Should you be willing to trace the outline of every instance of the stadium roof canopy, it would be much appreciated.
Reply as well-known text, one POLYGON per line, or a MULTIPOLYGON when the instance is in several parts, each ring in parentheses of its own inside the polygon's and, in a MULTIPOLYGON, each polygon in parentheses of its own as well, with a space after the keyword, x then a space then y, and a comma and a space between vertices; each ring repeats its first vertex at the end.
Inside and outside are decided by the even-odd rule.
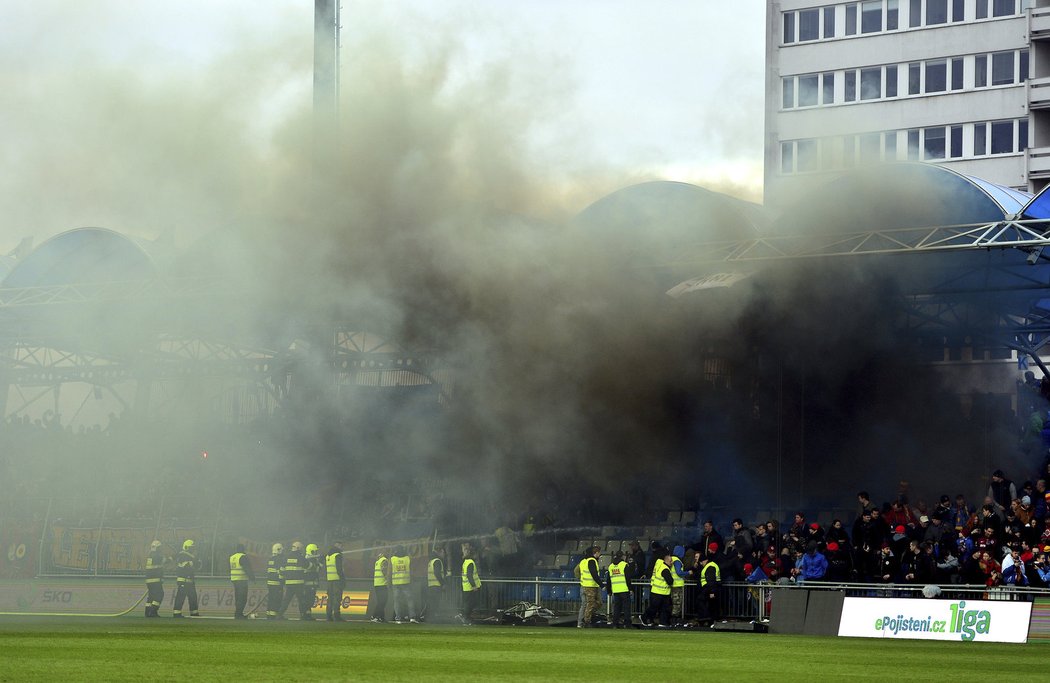
POLYGON ((154 257, 147 250, 147 245, 130 237, 108 229, 87 227, 74 229, 55 236, 45 241, 20 260, 3 279, 2 288, 19 288, 146 280, 158 275, 154 257))

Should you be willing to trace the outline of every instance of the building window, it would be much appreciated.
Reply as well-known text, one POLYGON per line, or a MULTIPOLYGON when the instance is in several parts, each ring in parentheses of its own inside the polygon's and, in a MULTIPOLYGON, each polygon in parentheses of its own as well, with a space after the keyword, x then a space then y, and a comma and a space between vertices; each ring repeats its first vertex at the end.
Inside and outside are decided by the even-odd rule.
POLYGON ((976 19, 984 19, 988 17, 988 0, 976 0, 976 19))
POLYGON ((1029 56, 1030 54, 1028 50, 1022 50, 1019 54, 1019 81, 1023 83, 1027 81, 1029 77, 1029 56))
POLYGON ((864 100, 879 99, 882 95, 882 89, 881 84, 882 72, 881 68, 861 69, 861 80, 860 99, 864 100))
POLYGON ((782 142, 781 146, 782 162, 781 168, 783 173, 787 174, 792 172, 794 167, 793 158, 794 146, 792 142, 782 142))
POLYGON ((953 58, 951 61, 951 90, 961 90, 963 87, 963 58, 953 58))
POLYGON ((927 0, 926 11, 926 25, 933 25, 948 23, 948 0, 927 0))
POLYGON ((897 96, 898 80, 898 69, 897 65, 886 66, 886 75, 885 79, 886 83, 886 98, 892 98, 897 96))
POLYGON ((856 70, 849 70, 845 72, 845 96, 844 98, 846 102, 852 102, 856 100, 856 70))
POLYGON ((973 154, 976 156, 983 156, 987 154, 987 124, 983 122, 974 124, 974 149, 973 154))
POLYGON ((919 135, 920 131, 917 129, 912 129, 907 131, 907 160, 919 160, 919 135))
POLYGON ((950 157, 954 158, 958 158, 962 157, 963 151, 963 147, 962 143, 963 137, 963 130, 961 125, 951 126, 950 133, 950 157))
POLYGON ((911 95, 919 94, 921 91, 921 63, 911 63, 909 66, 909 77, 908 94, 911 95))
POLYGON ((979 88, 987 86, 987 55, 977 55, 975 58, 975 87, 979 88))
POLYGON ((818 104, 818 76, 815 75, 799 77, 798 107, 815 106, 818 104))
POLYGON ((835 38, 835 6, 829 6, 824 8, 823 13, 823 37, 826 39, 835 38))
POLYGON ((782 80, 782 90, 783 94, 782 105, 783 109, 789 109, 794 107, 794 78, 786 78, 782 80))
POLYGON ((884 145, 884 158, 888 161, 895 161, 897 157, 897 135, 896 131, 891 131, 886 133, 885 132, 884 145))
POLYGON ((861 33, 868 33, 881 32, 883 29, 883 0, 865 0, 861 5, 861 33))
POLYGON ((941 159, 945 158, 945 131, 944 127, 924 128, 924 159, 941 159))
POLYGON ((1028 136, 1028 132, 1029 124, 1028 119, 1018 119, 1018 151, 1023 151, 1027 149, 1029 145, 1028 136))
POLYGON ((1014 150, 1014 123, 1011 119, 1010 121, 999 121, 991 122, 990 126, 991 130, 990 138, 990 154, 997 154, 1012 153, 1014 150))
POLYGON ((855 35, 857 32, 857 6, 855 3, 846 5, 845 10, 845 35, 855 35))
POLYGON ((859 140, 860 152, 860 159, 861 163, 869 163, 880 161, 881 143, 881 137, 880 133, 869 133, 861 135, 859 140))
POLYGON ((909 26, 912 28, 916 28, 922 26, 921 17, 922 5, 921 0, 910 0, 909 15, 909 26))
POLYGON ((899 0, 887 0, 886 25, 886 30, 894 30, 898 29, 899 0))
POLYGON ((787 44, 795 42, 795 13, 793 12, 783 13, 783 42, 787 44))
POLYGON ((965 0, 953 0, 952 5, 952 22, 962 22, 965 17, 965 0))
POLYGON ((819 19, 820 13, 818 9, 810 9, 808 10, 803 10, 798 13, 799 17, 799 42, 806 41, 817 40, 819 37, 819 19))
POLYGON ((992 16, 996 17, 1009 16, 1017 13, 1016 4, 1017 6, 1017 0, 992 0, 992 16))
POLYGON ((797 172, 810 172, 819 170, 819 161, 817 140, 812 139, 806 140, 799 140, 797 144, 797 172))
POLYGON ((947 79, 946 77, 947 63, 943 60, 926 62, 925 83, 925 93, 944 92, 947 88, 947 79))
POLYGON ((822 75, 822 105, 829 105, 834 103, 834 88, 835 74, 831 72, 822 75))
POLYGON ((991 55, 992 68, 991 85, 999 85, 1010 84, 1014 82, 1014 51, 1009 52, 995 53, 991 55))
POLYGON ((843 137, 842 152, 842 162, 844 167, 851 167, 855 165, 856 161, 856 136, 852 135, 847 135, 843 137))

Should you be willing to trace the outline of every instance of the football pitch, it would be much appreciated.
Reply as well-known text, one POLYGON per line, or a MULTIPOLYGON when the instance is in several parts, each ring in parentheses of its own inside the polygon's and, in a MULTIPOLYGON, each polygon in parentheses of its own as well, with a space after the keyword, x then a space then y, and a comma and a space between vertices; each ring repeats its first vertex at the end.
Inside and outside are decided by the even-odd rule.
POLYGON ((1010 672, 1039 672, 1050 652, 1046 644, 1017 645, 876 640, 722 632, 626 630, 494 626, 412 625, 211 619, 171 619, 60 617, 0 617, 0 681, 68 680, 133 681, 153 680, 322 681, 359 680, 408 681, 611 681, 640 680, 687 681, 714 675, 736 680, 772 675, 779 681, 846 680, 997 680, 1010 672))

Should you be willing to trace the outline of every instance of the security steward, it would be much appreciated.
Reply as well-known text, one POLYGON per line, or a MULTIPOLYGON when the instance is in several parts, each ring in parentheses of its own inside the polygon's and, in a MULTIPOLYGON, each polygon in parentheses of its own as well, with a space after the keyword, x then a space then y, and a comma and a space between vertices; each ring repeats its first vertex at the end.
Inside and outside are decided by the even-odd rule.
POLYGON ((234 619, 241 619, 247 618, 244 612, 247 602, 249 581, 255 581, 255 576, 244 545, 239 544, 229 558, 230 568, 230 578, 234 588, 235 606, 234 619))
POLYGON ((285 587, 283 605, 278 615, 282 618, 294 599, 298 600, 298 606, 301 618, 306 619, 307 609, 304 596, 305 586, 304 570, 305 562, 302 543, 298 541, 293 541, 290 552, 285 556, 282 571, 285 587))
POLYGON ((146 560, 145 578, 147 593, 147 599, 145 610, 145 617, 159 617, 159 608, 163 602, 164 594, 163 582, 164 566, 168 558, 163 554, 161 541, 157 540, 152 540, 146 560))
POLYGON ((590 628, 594 625, 593 621, 595 612, 600 608, 600 591, 601 583, 598 559, 602 553, 599 545, 589 547, 587 555, 580 561, 575 570, 575 574, 580 583, 582 596, 581 604, 578 615, 577 628, 590 628))
POLYGON ((309 621, 314 619, 312 612, 317 600, 317 591, 321 566, 321 559, 319 555, 319 550, 317 544, 311 543, 305 547, 304 594, 306 605, 306 612, 304 618, 309 621))
POLYGON ((671 568, 673 554, 669 548, 659 548, 650 580, 650 602, 642 617, 643 623, 648 626, 654 625, 659 627, 666 628, 670 625, 672 601, 671 596, 671 587, 673 583, 671 568))
POLYGON ((343 572, 342 547, 340 543, 334 543, 328 550, 325 557, 327 588, 326 615, 327 620, 340 622, 345 620, 341 617, 341 608, 342 598, 345 587, 345 576, 343 572))
POLYGON ((393 589, 395 618, 393 623, 418 623, 414 611, 414 602, 411 590, 411 558, 403 546, 398 545, 390 559, 391 565, 391 582, 393 589))
POLYGON ((279 619, 283 599, 284 587, 284 580, 282 574, 284 549, 282 543, 274 543, 272 548, 271 556, 267 563, 267 587, 268 591, 266 615, 268 619, 279 619))
POLYGON ((374 623, 384 623, 388 596, 388 588, 391 578, 391 566, 385 548, 379 548, 377 552, 377 558, 374 565, 373 592, 369 605, 371 610, 370 621, 374 623))
POLYGON ((721 587, 721 574, 720 567, 714 559, 709 556, 702 567, 700 577, 700 584, 699 621, 701 625, 712 624, 721 617, 720 616, 719 595, 721 587))
POLYGON ((444 548, 436 545, 432 550, 427 569, 427 583, 424 602, 419 619, 424 620, 437 614, 441 604, 442 594, 446 584, 446 572, 444 560, 444 548))
POLYGON ((463 625, 471 625, 471 616, 479 601, 481 582, 474 557, 476 549, 470 544, 463 544, 463 561, 461 569, 462 595, 462 611, 458 618, 463 625))
POLYGON ((183 544, 182 549, 176 557, 177 588, 174 601, 173 617, 183 618, 182 609, 183 603, 188 599, 191 618, 199 616, 198 607, 198 597, 195 585, 195 573, 200 564, 194 554, 195 544, 192 539, 186 539, 183 544))
POLYGON ((626 628, 631 625, 632 618, 631 597, 631 582, 627 572, 627 564, 622 551, 616 551, 608 568, 608 581, 607 588, 612 597, 612 610, 611 623, 614 628, 626 628))

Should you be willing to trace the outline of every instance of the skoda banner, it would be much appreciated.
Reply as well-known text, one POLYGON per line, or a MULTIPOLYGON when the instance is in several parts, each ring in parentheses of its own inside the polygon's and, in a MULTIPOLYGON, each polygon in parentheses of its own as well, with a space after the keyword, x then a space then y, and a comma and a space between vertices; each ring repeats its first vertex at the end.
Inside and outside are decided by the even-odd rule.
POLYGON ((960 641, 1024 643, 1027 638, 1032 606, 1031 602, 974 600, 853 598, 847 597, 844 602, 838 635, 855 637, 960 641))

